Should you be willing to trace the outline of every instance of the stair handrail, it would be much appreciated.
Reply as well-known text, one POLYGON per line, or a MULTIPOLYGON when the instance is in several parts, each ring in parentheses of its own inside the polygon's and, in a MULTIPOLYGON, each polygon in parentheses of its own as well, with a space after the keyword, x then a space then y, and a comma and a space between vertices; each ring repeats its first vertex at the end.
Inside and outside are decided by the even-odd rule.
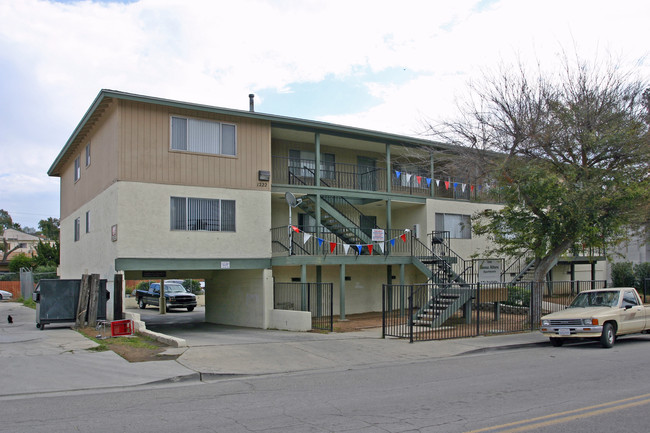
POLYGON ((508 274, 514 273, 517 277, 526 272, 526 271, 530 266, 531 260, 534 260, 534 258, 531 259, 532 250, 527 249, 520 254, 510 263, 508 267, 503 270, 501 274, 501 281, 507 281, 508 274))

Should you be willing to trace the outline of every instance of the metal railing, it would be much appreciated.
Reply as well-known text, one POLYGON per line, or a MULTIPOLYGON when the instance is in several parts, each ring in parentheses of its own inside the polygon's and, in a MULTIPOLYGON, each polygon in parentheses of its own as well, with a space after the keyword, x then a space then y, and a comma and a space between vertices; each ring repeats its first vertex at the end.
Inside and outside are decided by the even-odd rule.
MULTIPOLYGON (((320 173, 322 184, 334 188, 362 191, 387 192, 390 181, 392 192, 417 196, 435 197, 469 201, 499 201, 488 190, 466 178, 444 176, 440 179, 431 178, 427 176, 413 175, 402 173, 398 178, 396 170, 389 170, 384 167, 376 167, 345 163, 321 162, 320 173)), ((315 186, 316 160, 302 159, 272 155, 272 177, 274 185, 294 185, 315 186)))
MULTIPOLYGON (((272 247, 273 256, 289 255, 289 244, 292 244, 292 255, 369 255, 372 245, 372 254, 378 254, 407 256, 412 255, 412 248, 413 238, 402 229, 384 230, 384 242, 358 243, 346 243, 341 232, 335 233, 322 226, 298 226, 300 233, 290 230, 285 226, 271 229, 272 247)), ((341 227, 349 233, 349 237, 359 239, 364 230, 358 227, 341 227)))
POLYGON ((539 328, 538 316, 565 309, 580 291, 607 287, 606 281, 567 281, 539 283, 529 282, 522 282, 514 284, 504 283, 446 284, 398 285, 383 285, 382 294, 382 337, 408 338, 411 342, 533 331, 539 328), (540 311, 535 310, 537 305, 540 311))
POLYGON ((274 283, 274 309, 282 310, 301 311, 310 311, 312 319, 312 328, 333 332, 333 283, 274 283))

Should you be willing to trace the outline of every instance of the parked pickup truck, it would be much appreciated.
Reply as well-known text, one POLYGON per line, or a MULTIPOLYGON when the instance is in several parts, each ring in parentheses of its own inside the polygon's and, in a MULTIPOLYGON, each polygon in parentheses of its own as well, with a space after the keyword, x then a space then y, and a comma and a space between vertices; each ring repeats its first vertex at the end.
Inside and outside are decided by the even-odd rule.
MULTIPOLYGON (((186 291, 182 285, 177 283, 165 283, 164 290, 166 309, 177 308, 187 308, 188 311, 192 312, 197 305, 196 295, 186 291)), ((151 283, 148 290, 136 290, 136 298, 140 309, 145 309, 149 305, 153 305, 158 306, 160 297, 160 283, 151 283)))
POLYGON ((618 336, 635 333, 650 333, 650 306, 644 306, 637 291, 633 288, 608 288, 606 289, 590 290, 581 292, 565 310, 546 315, 541 318, 541 332, 549 338, 552 345, 557 347, 562 345, 567 339, 592 339, 600 342, 601 346, 605 348, 612 348, 618 336))

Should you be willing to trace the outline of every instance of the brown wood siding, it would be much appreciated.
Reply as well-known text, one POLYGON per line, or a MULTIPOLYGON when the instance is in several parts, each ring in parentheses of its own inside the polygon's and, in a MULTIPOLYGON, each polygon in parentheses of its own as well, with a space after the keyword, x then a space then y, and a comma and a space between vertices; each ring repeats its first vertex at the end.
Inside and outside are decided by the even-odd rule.
POLYGON ((118 172, 117 144, 119 119, 115 103, 102 114, 101 119, 93 126, 88 135, 78 140, 71 152, 72 157, 66 162, 62 170, 60 184, 61 198, 61 219, 65 218, 96 196, 117 180, 118 172), (74 160, 80 156, 81 172, 80 180, 74 182, 74 160), (85 159, 85 148, 89 142, 91 147, 91 164, 86 168, 85 159))
MULTIPOLYGON (((321 153, 331 153, 335 155, 335 162, 341 164, 349 164, 356 165, 358 156, 376 159, 378 168, 386 168, 386 155, 381 153, 375 152, 360 151, 353 149, 348 149, 340 147, 326 146, 321 146, 321 153)), ((315 144, 289 141, 280 139, 273 139, 272 144, 272 152, 273 156, 285 157, 289 158, 289 150, 302 150, 314 152, 315 148, 315 144)))
POLYGON ((270 124, 265 121, 220 115, 193 110, 183 110, 150 104, 128 101, 120 101, 120 120, 122 127, 120 131, 120 180, 155 183, 240 189, 270 190, 270 185, 258 186, 258 170, 271 170, 270 135, 270 124), (170 119, 171 115, 202 119, 210 119, 235 124, 237 137, 237 155, 233 157, 170 150, 170 119))

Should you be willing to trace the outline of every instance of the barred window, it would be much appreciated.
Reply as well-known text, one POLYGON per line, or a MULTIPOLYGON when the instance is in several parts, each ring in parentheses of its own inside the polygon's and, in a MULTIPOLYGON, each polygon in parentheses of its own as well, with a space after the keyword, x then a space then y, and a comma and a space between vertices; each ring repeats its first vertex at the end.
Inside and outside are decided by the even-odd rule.
POLYGON ((235 200, 206 199, 179 197, 171 197, 170 208, 170 224, 171 230, 204 231, 222 231, 235 232, 235 200))
POLYGON ((171 116, 171 149, 175 150, 224 155, 236 155, 236 125, 224 123, 209 120, 195 119, 171 116))

